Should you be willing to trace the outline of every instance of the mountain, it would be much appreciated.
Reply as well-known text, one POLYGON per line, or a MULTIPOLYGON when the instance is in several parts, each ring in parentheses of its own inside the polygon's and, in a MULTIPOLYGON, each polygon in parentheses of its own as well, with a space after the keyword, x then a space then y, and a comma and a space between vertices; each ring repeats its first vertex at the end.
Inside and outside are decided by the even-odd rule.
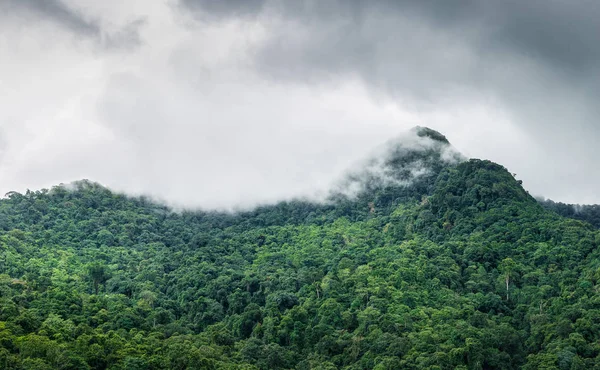
POLYGON ((12 192, 0 201, 0 363, 4 369, 539 369, 588 369, 600 367, 600 233, 588 223, 563 217, 542 207, 503 166, 489 161, 461 157, 441 133, 419 127, 407 136, 392 141, 349 172, 321 204, 298 199, 234 214, 209 211, 176 211, 143 197, 131 198, 88 181, 22 194, 12 192))

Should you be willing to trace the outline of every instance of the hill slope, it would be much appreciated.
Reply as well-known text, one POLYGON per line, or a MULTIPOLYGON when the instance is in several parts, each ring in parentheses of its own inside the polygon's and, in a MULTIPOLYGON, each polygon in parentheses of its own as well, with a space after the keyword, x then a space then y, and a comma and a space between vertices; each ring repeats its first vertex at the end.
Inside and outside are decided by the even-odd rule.
POLYGON ((421 130, 417 137, 436 142, 406 150, 393 145, 379 162, 384 171, 354 171, 348 178, 361 184, 350 194, 341 191, 320 205, 296 200, 237 214, 209 212, 175 212, 142 198, 129 198, 92 183, 80 182, 72 189, 61 187, 23 194, 13 193, 0 201, 0 364, 6 369, 184 369, 188 368, 347 369, 586 369, 600 366, 600 275, 599 234, 590 225, 561 217, 542 208, 501 165, 479 160, 449 160, 445 154, 448 144, 440 133, 421 130), (425 170, 414 172, 415 162, 425 170))
POLYGON ((545 208, 562 216, 588 222, 597 228, 600 228, 600 205, 595 204, 593 205, 567 204, 560 202, 555 202, 549 199, 538 199, 538 202, 545 208))

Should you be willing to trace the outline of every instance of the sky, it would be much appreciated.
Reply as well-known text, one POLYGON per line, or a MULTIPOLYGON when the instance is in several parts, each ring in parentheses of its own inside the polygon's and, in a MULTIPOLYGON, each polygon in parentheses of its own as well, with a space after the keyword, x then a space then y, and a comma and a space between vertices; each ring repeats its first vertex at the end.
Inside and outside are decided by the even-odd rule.
POLYGON ((600 155, 600 105, 597 101, 600 94, 600 2, 593 0, 374 0, 368 1, 349 0, 0 0, 0 192, 34 190, 85 178, 133 195, 146 194, 179 206, 209 208, 249 207, 326 190, 343 172, 383 143, 418 125, 440 130, 463 155, 496 161, 517 175, 531 194, 571 203, 600 203, 600 175, 595 161, 600 155))

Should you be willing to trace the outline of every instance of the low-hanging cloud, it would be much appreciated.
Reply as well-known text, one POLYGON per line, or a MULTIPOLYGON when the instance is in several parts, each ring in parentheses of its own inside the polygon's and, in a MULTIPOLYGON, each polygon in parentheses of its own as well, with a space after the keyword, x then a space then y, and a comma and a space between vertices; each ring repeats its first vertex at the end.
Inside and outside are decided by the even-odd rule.
POLYGON ((373 191, 378 188, 385 187, 407 187, 425 176, 436 175, 442 165, 454 165, 467 159, 451 145, 443 135, 429 129, 417 126, 378 146, 364 158, 346 170, 331 189, 332 194, 353 198, 363 193, 373 191))

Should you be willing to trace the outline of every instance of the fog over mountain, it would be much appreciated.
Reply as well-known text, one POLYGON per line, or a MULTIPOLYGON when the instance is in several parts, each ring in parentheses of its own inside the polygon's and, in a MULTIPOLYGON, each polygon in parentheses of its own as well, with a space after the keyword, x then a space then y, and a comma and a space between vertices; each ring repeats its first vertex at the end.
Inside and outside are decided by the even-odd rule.
POLYGON ((73 0, 0 0, 0 193, 41 188, 86 178, 130 194, 149 194, 173 204, 207 208, 247 207, 302 196, 313 196, 330 188, 346 171, 377 148, 416 125, 430 127, 444 133, 457 150, 466 156, 495 160, 514 172, 530 193, 569 203, 600 203, 596 189, 600 176, 594 169, 599 133, 597 125, 600 48, 598 40, 600 5, 587 1, 443 1, 297 1, 269 0, 237 1, 172 0, 81 2, 73 0))

